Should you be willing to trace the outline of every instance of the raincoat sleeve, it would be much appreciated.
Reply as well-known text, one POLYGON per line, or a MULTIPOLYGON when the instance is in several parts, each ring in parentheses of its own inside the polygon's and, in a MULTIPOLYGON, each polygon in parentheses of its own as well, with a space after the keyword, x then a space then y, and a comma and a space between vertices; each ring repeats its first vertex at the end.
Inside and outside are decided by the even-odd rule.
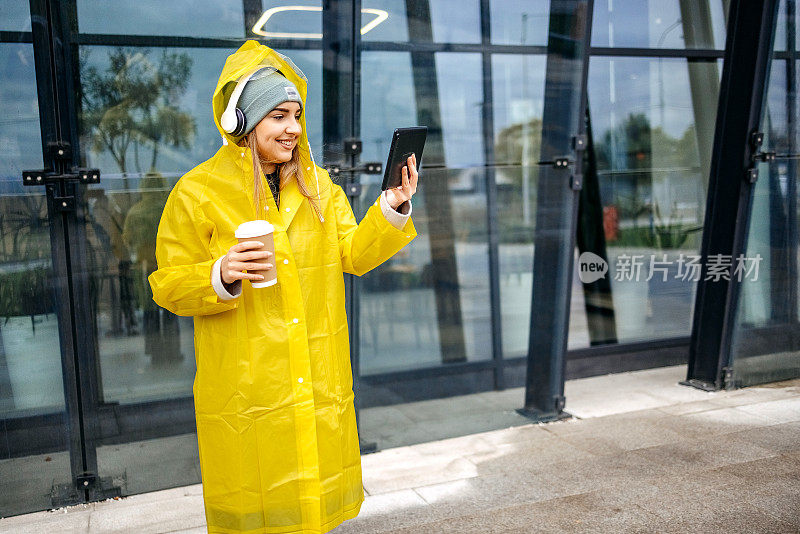
POLYGON ((379 204, 383 215, 394 227, 402 230, 412 213, 412 207, 410 201, 406 201, 399 207, 399 211, 391 207, 386 196, 386 191, 384 191, 380 196, 379 204))
POLYGON ((149 280, 153 293, 153 299, 160 306, 178 315, 185 316, 207 315, 227 311, 237 307, 239 299, 224 300, 219 297, 212 284, 212 269, 219 258, 212 257, 210 246, 214 225, 201 211, 196 200, 182 189, 179 184, 170 195, 163 212, 158 229, 156 244, 156 257, 158 269, 150 275, 149 280))
POLYGON ((369 209, 360 224, 357 224, 349 202, 341 186, 333 184, 333 201, 336 214, 338 238, 343 270, 344 272, 360 276, 373 269, 390 258, 414 238, 417 234, 412 219, 408 219, 402 228, 397 228, 388 221, 382 212, 379 199, 375 201, 369 209))

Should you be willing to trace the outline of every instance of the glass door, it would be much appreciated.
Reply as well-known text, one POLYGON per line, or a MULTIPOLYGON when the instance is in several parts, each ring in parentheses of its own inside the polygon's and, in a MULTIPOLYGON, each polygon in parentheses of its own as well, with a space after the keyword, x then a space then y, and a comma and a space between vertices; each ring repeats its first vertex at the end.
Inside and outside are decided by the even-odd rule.
POLYGON ((94 456, 90 445, 93 416, 84 403, 92 396, 92 385, 77 380, 91 353, 86 351, 75 318, 84 286, 74 261, 80 259, 80 251, 70 249, 70 221, 76 218, 73 203, 75 184, 64 183, 62 174, 70 165, 69 143, 64 135, 69 129, 60 116, 59 100, 64 87, 55 82, 58 62, 53 47, 52 23, 45 2, 5 1, 0 12, 0 97, 5 113, 0 123, 0 444, 0 516, 14 515, 109 496, 94 476, 94 456))

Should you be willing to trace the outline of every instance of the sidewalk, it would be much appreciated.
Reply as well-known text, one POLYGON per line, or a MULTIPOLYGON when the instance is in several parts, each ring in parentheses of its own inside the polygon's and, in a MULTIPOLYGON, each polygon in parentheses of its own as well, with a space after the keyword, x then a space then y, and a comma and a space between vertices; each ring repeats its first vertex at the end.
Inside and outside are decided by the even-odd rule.
MULTIPOLYGON (((708 393, 676 385, 685 376, 685 366, 574 380, 567 383, 567 410, 578 418, 545 425, 530 424, 386 450, 362 457, 366 499, 359 517, 335 529, 335 534, 378 533, 421 534, 568 532, 800 532, 800 379, 728 392, 708 393)), ((80 532, 85 533, 205 533, 201 485, 197 485, 0 520, 0 533, 80 532)), ((521 403, 522 389, 478 395, 491 397, 507 417, 521 403)), ((425 411, 425 402, 415 403, 414 410, 425 411)), ((429 401, 434 411, 443 401, 429 401)))

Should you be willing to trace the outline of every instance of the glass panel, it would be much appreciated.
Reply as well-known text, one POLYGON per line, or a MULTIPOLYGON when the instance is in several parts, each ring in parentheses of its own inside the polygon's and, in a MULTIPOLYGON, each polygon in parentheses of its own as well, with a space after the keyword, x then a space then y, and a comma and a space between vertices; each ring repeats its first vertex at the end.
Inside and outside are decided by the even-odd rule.
POLYGON ((56 309, 47 204, 43 187, 23 187, 21 180, 22 169, 39 169, 43 167, 38 105, 32 45, 27 44, 0 44, 0 100, 3 104, 4 114, 0 126, 0 444, 0 517, 51 508, 50 493, 55 482, 64 483, 71 479, 58 323, 56 309))
MULTIPOLYGON (((147 420, 148 410, 172 410, 176 419, 174 428, 145 428, 145 433, 165 436, 141 441, 125 436, 126 443, 100 446, 97 452, 101 475, 112 476, 126 494, 200 482, 196 435, 179 433, 193 422, 191 403, 179 404, 175 399, 191 398, 195 367, 192 318, 176 316, 154 304, 147 277, 155 270, 155 237, 166 197, 181 175, 216 153, 222 141, 212 118, 211 99, 222 66, 233 49, 109 47, 87 46, 80 48, 80 131, 83 165, 101 169, 101 184, 89 188, 87 199, 87 233, 93 281, 93 312, 96 324, 102 402, 119 405, 120 413, 141 413, 138 420, 147 420), (155 125, 148 120, 153 117, 165 117, 155 125), (142 98, 141 86, 147 87, 147 98, 142 98)), ((309 79, 309 105, 306 110, 313 148, 320 151, 322 138, 321 51, 279 51, 289 54, 309 79)), ((123 438, 112 436, 117 443, 123 438)))
POLYGON ((156 0, 139 0, 135 2, 125 1, 109 2, 105 0, 77 0, 78 26, 80 33, 140 35, 162 35, 200 37, 244 37, 245 32, 243 4, 241 0, 174 0, 167 2, 156 0))
MULTIPOLYGON (((481 60, 478 54, 435 53, 436 73, 412 66, 410 54, 401 52, 364 52, 362 56, 361 129, 364 142, 363 161, 385 161, 393 128, 421 123, 431 127, 436 118, 417 111, 424 107, 441 117, 443 139, 437 142, 435 127, 431 128, 422 165, 421 186, 413 201, 413 215, 419 237, 382 266, 361 278, 361 371, 364 375, 395 370, 424 368, 454 361, 475 361, 491 359, 491 328, 488 278, 485 182, 480 121, 482 96, 481 60), (433 99, 420 103, 414 86, 423 83, 434 88, 433 99), (445 168, 424 169, 433 162, 443 162, 445 168), (444 272, 452 265, 456 273, 444 272), (396 328, 384 328, 393 323, 396 328)), ((381 176, 364 176, 363 206, 369 207, 380 192, 381 176)))
POLYGON ((500 295, 503 352, 505 358, 525 356, 528 351, 532 287, 533 247, 536 213, 536 194, 539 170, 537 164, 540 152, 546 59, 545 55, 493 55, 492 60, 495 144, 494 148, 496 164, 495 175, 498 208, 497 217, 499 236, 500 295))
POLYGON ((597 0, 594 5, 592 33, 592 46, 603 47, 661 48, 692 49, 696 48, 715 49, 724 49, 726 32, 723 0, 597 0))
POLYGON ((491 43, 496 44, 521 45, 539 45, 543 46, 547 44, 550 0, 534 0, 526 2, 520 2, 513 0, 491 0, 490 5, 491 35, 491 43))
MULTIPOLYGON (((800 293, 800 256, 798 252, 798 224, 800 199, 797 186, 798 169, 797 160, 778 156, 775 162, 758 164, 759 178, 754 188, 746 252, 741 259, 731 259, 732 267, 742 267, 735 275, 742 280, 732 347, 734 378, 737 385, 744 386, 780 380, 800 376, 800 303, 797 298, 800 293)), ((794 76, 787 76, 787 61, 773 61, 767 89, 767 103, 761 129, 765 134, 764 150, 785 154, 798 154, 797 138, 799 65, 795 63, 794 76)), ((778 25, 782 25, 786 15, 778 18, 778 25)))
MULTIPOLYGON (((362 5, 361 23, 362 41, 387 41, 404 42, 409 40, 408 25, 429 25, 433 42, 470 43, 481 42, 479 2, 475 0, 414 0, 413 2, 405 0, 363 0, 362 5), (427 11, 430 16, 422 16, 427 11)), ((423 33, 429 30, 425 28, 423 33)))
POLYGON ((699 262, 699 251, 704 214, 708 169, 717 103, 719 72, 717 62, 691 62, 684 59, 616 58, 592 57, 588 85, 594 155, 596 159, 603 220, 618 342, 630 342, 689 335, 697 276, 690 265, 699 262))
MULTIPOLYGON (((91 187, 89 195, 89 229, 97 291, 95 297, 104 401, 128 403, 159 398, 190 395, 194 372, 192 325, 191 318, 179 318, 153 304, 147 277, 155 268, 154 249, 157 226, 168 192, 182 174, 214 154, 220 145, 220 137, 213 121, 210 98, 229 49, 163 49, 96 47, 81 47, 81 92, 83 96, 80 134, 87 166, 102 169, 101 185, 91 187), (169 110, 165 124, 146 125, 147 117, 169 110), (143 100, 134 98, 133 88, 147 86, 153 97, 143 100), (171 78, 157 78, 156 73, 170 69, 171 78), (168 138, 163 133, 168 127, 178 133, 168 138), (111 114, 125 111, 122 119, 111 114), (134 137, 133 132, 147 132, 134 137)), ((291 51, 291 57, 310 79, 308 117, 312 146, 318 151, 321 145, 321 53, 317 51, 291 51)))
POLYGON ((3 0, 0 4, 0 31, 31 31, 29 0, 3 0))

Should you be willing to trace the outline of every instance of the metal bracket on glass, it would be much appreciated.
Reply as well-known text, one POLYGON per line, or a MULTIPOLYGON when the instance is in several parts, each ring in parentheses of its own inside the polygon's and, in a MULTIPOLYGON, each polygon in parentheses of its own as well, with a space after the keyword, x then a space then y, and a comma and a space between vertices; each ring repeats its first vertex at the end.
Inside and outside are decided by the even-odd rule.
POLYGON ((354 198, 361 196, 361 184, 353 181, 354 177, 359 174, 380 174, 384 171, 382 164, 377 162, 368 162, 360 165, 356 165, 357 156, 361 153, 363 144, 361 140, 351 138, 344 141, 343 145, 345 154, 351 162, 348 164, 341 163, 327 164, 323 166, 329 173, 332 178, 343 176, 347 179, 347 185, 344 190, 348 196, 354 198))
POLYGON ((554 168, 560 169, 567 168, 575 162, 567 156, 563 156, 561 157, 557 157, 552 160, 544 160, 536 162, 539 165, 551 166, 554 168))
MULTIPOLYGON (((572 159, 568 156, 560 156, 550 160, 546 160, 538 161, 537 164, 551 166, 556 169, 565 169, 575 165, 575 160, 582 161, 583 153, 586 149, 587 145, 587 136, 584 134, 579 134, 572 137, 571 142, 572 148, 575 152, 576 160, 572 159)), ((580 168, 576 168, 570 176, 569 184, 571 189, 576 190, 582 189, 582 173, 580 168)))
POLYGON ((722 368, 722 373, 723 389, 728 390, 737 389, 738 385, 736 382, 734 374, 734 369, 729 366, 722 368))
POLYGON ((760 151, 764 138, 763 132, 756 131, 751 133, 750 140, 750 145, 752 152, 750 164, 746 171, 745 177, 748 182, 753 184, 757 181, 759 173, 757 166, 758 162, 771 162, 775 160, 776 154, 775 152, 766 152, 760 151))
POLYGON ((51 169, 27 170, 22 171, 23 186, 37 186, 52 182, 67 181, 73 181, 85 184, 96 184, 100 182, 100 173, 99 169, 80 168, 69 165, 72 158, 71 144, 64 142, 49 142, 47 148, 47 152, 52 162, 51 169))
POLYGON ((358 183, 350 183, 346 185, 345 191, 348 196, 355 197, 360 197, 362 190, 362 184, 358 183))
POLYGON ((79 474, 73 482, 63 483, 53 483, 50 494, 52 507, 57 508, 77 504, 86 500, 88 491, 88 501, 97 501, 121 497, 122 489, 118 481, 125 482, 125 475, 114 477, 99 477, 93 473, 84 472, 79 474))

